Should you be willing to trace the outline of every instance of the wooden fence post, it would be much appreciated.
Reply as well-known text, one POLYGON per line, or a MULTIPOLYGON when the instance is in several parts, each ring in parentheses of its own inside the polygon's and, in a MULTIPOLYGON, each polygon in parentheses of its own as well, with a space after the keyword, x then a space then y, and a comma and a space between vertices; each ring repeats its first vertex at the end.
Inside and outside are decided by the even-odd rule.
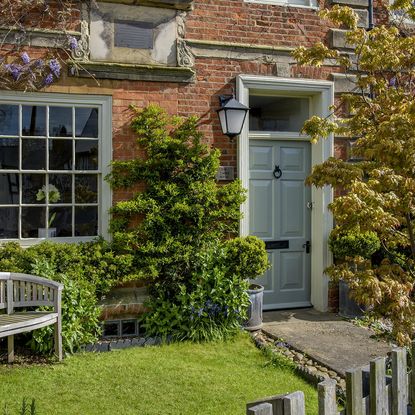
POLYGON ((369 397, 370 405, 370 415, 384 415, 388 413, 387 409, 387 405, 388 399, 387 400, 386 379, 386 358, 378 358, 370 361, 370 399, 369 397))
POLYGON ((283 399, 284 415, 305 415, 305 404, 304 393, 301 391, 297 391, 285 396, 283 399))
POLYGON ((318 404, 319 410, 318 415, 337 415, 338 413, 337 407, 336 392, 336 380, 328 379, 318 384, 318 404))
POLYGON ((362 400, 363 400, 362 381, 362 368, 358 368, 352 370, 346 371, 346 411, 347 415, 364 415, 362 400))
POLYGON ((257 405, 248 409, 247 412, 248 415, 273 415, 272 404, 268 403, 264 403, 257 405))
POLYGON ((408 396, 407 373, 407 362, 406 349, 402 348, 392 350, 392 415, 402 415, 407 413, 408 396))

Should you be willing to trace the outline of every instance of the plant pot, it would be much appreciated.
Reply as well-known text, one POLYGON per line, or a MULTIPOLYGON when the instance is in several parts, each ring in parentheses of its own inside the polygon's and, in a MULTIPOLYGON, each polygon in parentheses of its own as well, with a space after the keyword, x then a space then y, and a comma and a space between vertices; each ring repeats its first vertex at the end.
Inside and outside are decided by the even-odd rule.
POLYGON ((51 238, 56 237, 56 228, 52 227, 54 228, 38 228, 38 237, 41 238, 47 238, 45 237, 51 238))
POLYGON ((359 317, 363 316, 364 312, 366 311, 366 307, 357 303, 357 302, 350 298, 350 293, 349 295, 350 290, 346 281, 340 280, 339 283, 339 315, 344 317, 351 318, 359 317))
POLYGON ((263 299, 263 295, 264 287, 260 285, 255 284, 251 284, 247 292, 250 298, 250 304, 248 308, 248 318, 244 325, 244 328, 249 331, 253 331, 258 330, 262 327, 262 321, 263 299))

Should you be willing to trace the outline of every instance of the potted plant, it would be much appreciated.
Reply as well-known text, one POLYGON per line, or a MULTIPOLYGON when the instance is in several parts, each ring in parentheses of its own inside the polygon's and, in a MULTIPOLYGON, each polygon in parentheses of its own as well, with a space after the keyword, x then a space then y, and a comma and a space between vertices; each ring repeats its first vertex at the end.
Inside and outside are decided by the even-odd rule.
MULTIPOLYGON (((370 261, 373 254, 380 249, 380 241, 377 235, 373 231, 363 232, 351 231, 338 233, 336 228, 330 235, 329 240, 329 246, 334 256, 337 261, 347 263, 349 269, 355 274, 359 271, 358 258, 368 261, 370 261)), ((361 316, 365 310, 365 307, 358 303, 352 298, 349 285, 347 281, 339 280, 339 315, 350 318, 361 316)))
POLYGON ((245 237, 238 237, 231 240, 227 241, 227 256, 229 263, 230 271, 238 275, 243 279, 247 280, 247 293, 249 296, 250 304, 247 311, 247 319, 244 325, 244 329, 252 331, 260 329, 262 325, 263 293, 265 287, 254 282, 255 279, 263 275, 270 265, 264 242, 255 236, 249 236, 245 237))
MULTIPOLYGON (((45 200, 48 203, 57 203, 60 199, 60 192, 54 185, 50 184, 47 186, 45 185, 37 191, 36 196, 36 200, 39 201, 45 200)), ((38 237, 42 238, 49 237, 47 238, 56 237, 56 227, 51 227, 56 217, 56 212, 53 212, 48 221, 48 228, 38 228, 38 237)))

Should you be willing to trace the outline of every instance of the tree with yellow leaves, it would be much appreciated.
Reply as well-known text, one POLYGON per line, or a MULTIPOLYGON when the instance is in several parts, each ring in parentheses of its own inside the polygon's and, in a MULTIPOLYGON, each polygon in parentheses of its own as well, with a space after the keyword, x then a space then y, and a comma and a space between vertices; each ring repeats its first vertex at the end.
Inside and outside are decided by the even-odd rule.
MULTIPOLYGON (((328 185, 335 189, 345 191, 329 205, 337 224, 332 232, 332 239, 349 233, 360 234, 375 232, 382 245, 373 261, 353 253, 344 262, 333 265, 326 272, 335 280, 344 279, 349 285, 353 296, 359 303, 369 306, 375 316, 387 318, 392 322, 392 333, 398 344, 407 344, 413 336, 415 328, 415 105, 415 38, 393 24, 376 27, 371 30, 357 27, 358 17, 354 11, 347 7, 335 6, 331 9, 322 11, 321 15, 336 24, 348 28, 347 41, 354 49, 354 54, 347 54, 331 49, 320 43, 309 49, 300 46, 293 54, 300 65, 322 66, 328 60, 337 62, 355 83, 356 87, 352 93, 344 94, 338 107, 348 108, 350 115, 346 118, 336 117, 336 108, 330 118, 313 117, 305 123, 303 130, 314 143, 332 133, 356 139, 352 154, 362 161, 351 163, 332 158, 314 168, 307 183, 320 187, 328 185)), ((415 17, 415 11, 411 1, 403 0, 395 3, 391 9, 398 9, 411 17, 415 17)))

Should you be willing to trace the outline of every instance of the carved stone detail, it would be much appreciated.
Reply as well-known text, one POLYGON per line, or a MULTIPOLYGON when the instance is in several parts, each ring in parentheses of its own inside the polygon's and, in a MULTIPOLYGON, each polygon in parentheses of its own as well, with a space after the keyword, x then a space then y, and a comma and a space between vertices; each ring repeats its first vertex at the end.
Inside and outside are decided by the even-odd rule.
POLYGON ((187 12, 181 12, 177 14, 176 22, 177 20, 177 63, 179 67, 193 67, 195 63, 195 59, 193 54, 185 39, 186 31, 185 23, 187 12))
POLYGON ((81 34, 76 48, 71 52, 71 56, 73 60, 80 61, 89 61, 90 46, 89 25, 89 12, 87 4, 82 4, 81 11, 81 15, 80 30, 81 34))

